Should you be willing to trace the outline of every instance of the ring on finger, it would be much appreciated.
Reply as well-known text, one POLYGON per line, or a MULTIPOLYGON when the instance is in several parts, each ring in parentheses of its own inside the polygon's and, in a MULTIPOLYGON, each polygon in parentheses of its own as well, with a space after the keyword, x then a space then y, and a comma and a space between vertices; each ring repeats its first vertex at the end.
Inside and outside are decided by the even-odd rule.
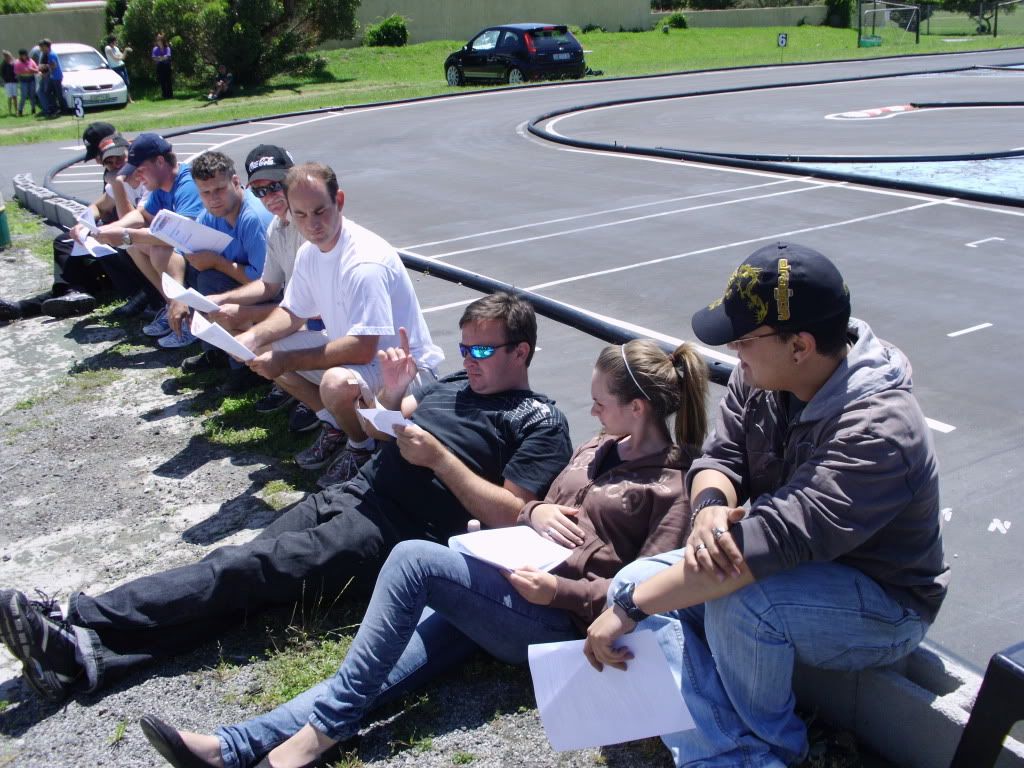
POLYGON ((717 542, 723 534, 724 535, 727 531, 721 528, 716 527, 712 529, 712 533, 715 541, 717 542))
POLYGON ((698 553, 702 551, 707 549, 707 545, 702 542, 701 542, 696 545, 694 549, 695 553, 698 553))

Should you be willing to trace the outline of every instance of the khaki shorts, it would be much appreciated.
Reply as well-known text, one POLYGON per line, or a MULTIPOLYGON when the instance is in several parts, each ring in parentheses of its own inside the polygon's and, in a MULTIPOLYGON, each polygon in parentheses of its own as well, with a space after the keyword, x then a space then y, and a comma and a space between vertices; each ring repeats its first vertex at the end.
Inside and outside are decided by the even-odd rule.
MULTIPOLYGON (((314 348, 325 346, 330 340, 324 331, 301 330, 271 344, 273 351, 289 351, 314 348)), ((371 363, 365 364, 346 364, 337 367, 346 369, 353 374, 364 391, 376 395, 384 385, 379 364, 376 356, 371 363)), ((418 368, 417 378, 410 384, 409 390, 417 384, 425 384, 437 380, 436 372, 426 368, 418 368)), ((295 372, 312 383, 319 385, 327 370, 307 370, 295 372)))

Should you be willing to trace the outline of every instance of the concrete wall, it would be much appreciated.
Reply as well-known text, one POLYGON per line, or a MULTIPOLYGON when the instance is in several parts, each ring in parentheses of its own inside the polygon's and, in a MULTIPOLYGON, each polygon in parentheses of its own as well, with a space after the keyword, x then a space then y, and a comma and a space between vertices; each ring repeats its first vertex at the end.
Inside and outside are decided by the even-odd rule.
POLYGON ((411 43, 435 40, 467 40, 484 27, 503 23, 520 22, 547 22, 583 26, 589 23, 600 25, 611 31, 618 31, 620 26, 626 29, 637 27, 649 29, 653 23, 649 0, 504 0, 500 4, 490 0, 362 0, 356 15, 362 29, 396 12, 407 19, 411 43))
MULTIPOLYGON (((699 11, 683 10, 689 26, 695 28, 752 27, 790 27, 798 25, 802 19, 805 24, 822 25, 826 19, 827 7, 809 6, 717 10, 699 11)), ((659 18, 669 14, 658 14, 659 18)))
POLYGON ((32 14, 12 14, 0 16, 0 49, 7 49, 16 54, 19 48, 29 49, 41 39, 45 37, 55 42, 75 42, 98 47, 102 53, 101 41, 105 35, 105 12, 103 8, 68 10, 53 10, 32 14))

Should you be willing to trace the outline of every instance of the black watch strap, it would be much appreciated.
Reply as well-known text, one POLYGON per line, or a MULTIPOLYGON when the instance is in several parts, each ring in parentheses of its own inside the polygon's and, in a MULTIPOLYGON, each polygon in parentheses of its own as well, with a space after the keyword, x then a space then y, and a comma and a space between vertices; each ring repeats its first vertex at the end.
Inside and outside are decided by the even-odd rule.
POLYGON ((626 582, 619 586, 613 594, 613 602, 633 621, 639 623, 649 616, 636 606, 633 597, 636 584, 632 582, 626 582))

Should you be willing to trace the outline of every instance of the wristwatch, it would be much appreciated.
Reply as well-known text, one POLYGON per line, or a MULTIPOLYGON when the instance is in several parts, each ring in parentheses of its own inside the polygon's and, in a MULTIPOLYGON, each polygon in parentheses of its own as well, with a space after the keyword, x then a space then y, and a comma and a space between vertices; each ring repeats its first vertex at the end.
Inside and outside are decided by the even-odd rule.
POLYGON ((131 233, 129 229, 124 229, 122 235, 122 245, 126 247, 131 246, 132 242, 131 233))
POLYGON ((633 595, 636 585, 632 582, 625 582, 618 587, 613 594, 613 603, 617 606, 622 609, 631 620, 638 623, 649 617, 649 616, 637 607, 633 599, 633 595))

